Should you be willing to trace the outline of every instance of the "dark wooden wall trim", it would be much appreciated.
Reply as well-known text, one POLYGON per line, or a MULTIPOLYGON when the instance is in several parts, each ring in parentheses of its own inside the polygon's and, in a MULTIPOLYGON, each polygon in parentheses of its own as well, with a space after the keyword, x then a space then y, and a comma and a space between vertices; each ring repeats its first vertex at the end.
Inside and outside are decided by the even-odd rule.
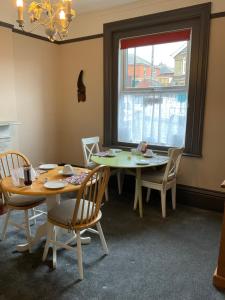
MULTIPOLYGON (((45 41, 50 42, 48 38, 32 33, 31 33, 24 31, 21 30, 16 28, 12 28, 12 31, 18 34, 30 37, 41 40, 45 41)), ((59 43, 57 42, 56 42, 57 44, 59 43)))
MULTIPOLYGON (((14 27, 14 25, 12 24, 0 21, 0 27, 3 27, 11 29, 13 32, 30 37, 38 39, 49 42, 48 38, 35 34, 29 33, 24 31, 24 32, 14 27)), ((58 41, 54 43, 60 45, 70 43, 74 43, 89 40, 99 38, 103 38, 103 33, 99 34, 98 34, 81 37, 72 39, 68 39, 63 41, 58 41)), ((220 12, 211 14, 211 19, 225 17, 225 10, 224 12, 220 12)))
POLYGON ((219 12, 217 13, 211 14, 211 19, 219 18, 224 17, 225 17, 225 12, 219 12))
MULTIPOLYGON (((58 44, 58 45, 71 43, 84 41, 93 39, 102 38, 103 36, 103 34, 95 34, 97 35, 92 35, 78 38, 66 40, 59 41, 55 41, 54 44, 58 44)), ((24 31, 19 30, 21 29, 12 28, 12 31, 18 34, 24 35, 30 37, 45 41, 52 43, 53 42, 50 42, 48 38, 32 33, 31 33, 24 31)))
POLYGON ((177 185, 177 202, 183 204, 208 210, 218 211, 219 212, 223 212, 225 199, 225 193, 201 188, 194 187, 183 185, 177 185))
MULTIPOLYGON (((14 25, 0 21, 0 27, 3 27, 11 29, 13 32, 18 34, 41 40, 52 43, 52 42, 48 41, 50 40, 46 37, 42 36, 32 33, 20 30, 20 29, 14 27, 14 25)), ((72 39, 65 40, 59 41, 55 41, 54 44, 62 45, 63 44, 73 43, 78 42, 95 39, 99 38, 103 38, 103 32, 102 34, 98 34, 81 37, 72 39)))
POLYGON ((0 21, 0 27, 9 28, 9 29, 13 29, 15 27, 13 25, 5 22, 0 21))
POLYGON ((60 41, 59 40, 58 44, 62 45, 60 44, 65 44, 79 42, 93 39, 102 38, 103 38, 103 34, 97 34, 95 35, 85 36, 83 37, 71 39, 60 41))
MULTIPOLYGON (((179 184, 177 184, 177 196, 176 194, 177 203, 180 204, 198 208, 212 211, 223 212, 225 200, 225 192, 216 191, 207 189, 190 186, 179 184)), ((125 176, 124 184, 123 189, 123 195, 125 194, 132 202, 133 200, 135 189, 135 180, 134 176, 125 176)), ((151 205, 160 205, 160 194, 157 190, 152 190, 151 197, 151 205)), ((109 186, 112 190, 113 189, 117 190, 117 184, 115 176, 111 176, 109 186)), ((171 207, 171 193, 169 190, 167 193, 167 199, 168 207, 171 207)), ((143 202, 145 202, 146 188, 142 188, 143 196, 143 202)))
MULTIPOLYGON (((176 194, 177 203, 180 204, 198 208, 212 211, 223 212, 225 201, 225 192, 220 191, 216 191, 202 188, 179 184, 177 184, 177 196, 176 194)), ((124 181, 122 197, 128 198, 131 203, 134 199, 135 185, 135 176, 125 175, 124 181)), ((152 190, 151 194, 150 205, 154 205, 161 206, 160 197, 160 192, 156 190, 152 190)), ((111 176, 109 184, 109 190, 115 190, 115 193, 117 193, 117 185, 116 176, 111 176)), ((167 193, 167 202, 168 208, 172 208, 171 195, 170 189, 167 193)), ((143 202, 145 205, 145 200, 147 189, 142 187, 143 198, 143 202)), ((220 183, 218 183, 219 188, 220 183)))

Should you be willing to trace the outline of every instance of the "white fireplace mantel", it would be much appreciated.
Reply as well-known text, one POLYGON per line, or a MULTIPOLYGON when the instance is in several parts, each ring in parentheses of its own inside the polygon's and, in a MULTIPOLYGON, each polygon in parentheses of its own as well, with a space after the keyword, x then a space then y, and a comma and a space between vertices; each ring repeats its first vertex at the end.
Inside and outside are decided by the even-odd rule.
POLYGON ((10 121, 0 121, 0 126, 4 126, 17 125, 21 125, 21 123, 20 122, 10 121))
POLYGON ((0 153, 8 150, 12 147, 12 143, 14 138, 14 133, 13 126, 17 125, 21 125, 21 123, 20 122, 10 121, 0 121, 0 153))

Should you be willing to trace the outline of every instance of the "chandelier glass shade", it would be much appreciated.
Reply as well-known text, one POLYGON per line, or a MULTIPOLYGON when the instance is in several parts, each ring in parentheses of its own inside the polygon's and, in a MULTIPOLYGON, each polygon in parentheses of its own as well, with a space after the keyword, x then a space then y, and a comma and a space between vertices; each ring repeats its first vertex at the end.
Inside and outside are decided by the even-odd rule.
POLYGON ((24 30, 25 21, 24 20, 24 11, 28 14, 31 24, 35 24, 33 28, 30 32, 32 32, 40 26, 43 26, 46 34, 50 41, 54 42, 56 40, 62 40, 67 37, 69 28, 73 18, 76 15, 75 10, 72 9, 72 0, 41 0, 37 1, 21 0, 17 0, 16 3, 17 4, 18 16, 17 22, 22 30, 24 30))

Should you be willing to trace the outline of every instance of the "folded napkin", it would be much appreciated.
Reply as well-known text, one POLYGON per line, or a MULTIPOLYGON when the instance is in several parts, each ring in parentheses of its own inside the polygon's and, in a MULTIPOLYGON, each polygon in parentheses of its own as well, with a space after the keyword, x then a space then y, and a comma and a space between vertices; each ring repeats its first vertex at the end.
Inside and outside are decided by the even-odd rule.
POLYGON ((66 181, 71 184, 77 185, 81 185, 86 178, 88 174, 86 173, 82 173, 79 175, 74 175, 65 179, 65 181, 66 181))

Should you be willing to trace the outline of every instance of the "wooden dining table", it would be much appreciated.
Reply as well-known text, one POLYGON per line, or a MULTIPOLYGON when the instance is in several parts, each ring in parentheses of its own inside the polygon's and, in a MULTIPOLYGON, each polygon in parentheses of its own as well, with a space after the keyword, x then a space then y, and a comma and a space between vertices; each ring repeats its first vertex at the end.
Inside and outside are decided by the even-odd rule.
MULTIPOLYGON (((46 197, 47 211, 59 204, 61 199, 61 195, 66 193, 79 191, 80 185, 76 185, 68 183, 64 188, 56 189, 49 189, 44 187, 44 183, 47 181, 60 181, 65 180, 66 177, 59 172, 63 170, 63 167, 57 167, 57 168, 45 172, 41 174, 33 181, 31 186, 18 187, 14 185, 11 176, 7 177, 2 180, 2 186, 3 190, 12 194, 16 194, 34 196, 40 195, 46 197)), ((42 223, 42 224, 38 226, 35 235, 32 239, 32 246, 38 243, 42 237, 46 237, 47 233, 47 220, 42 223)), ((74 173, 77 175, 90 172, 90 170, 82 168, 74 168, 74 173)), ((27 251, 29 247, 28 243, 17 246, 17 251, 22 252, 27 251)), ((90 237, 85 237, 87 238, 82 237, 82 243, 86 244, 90 242, 90 237)))
POLYGON ((132 169, 136 170, 135 196, 134 197, 134 210, 136 210, 138 204, 139 208, 139 214, 141 218, 143 217, 142 196, 141 173, 141 169, 151 168, 155 167, 162 166, 168 163, 170 157, 155 154, 151 158, 147 158, 141 155, 135 155, 128 151, 122 151, 117 153, 115 151, 115 156, 111 157, 104 157, 96 155, 92 155, 91 160, 97 164, 104 165, 114 168, 127 169, 132 169))

